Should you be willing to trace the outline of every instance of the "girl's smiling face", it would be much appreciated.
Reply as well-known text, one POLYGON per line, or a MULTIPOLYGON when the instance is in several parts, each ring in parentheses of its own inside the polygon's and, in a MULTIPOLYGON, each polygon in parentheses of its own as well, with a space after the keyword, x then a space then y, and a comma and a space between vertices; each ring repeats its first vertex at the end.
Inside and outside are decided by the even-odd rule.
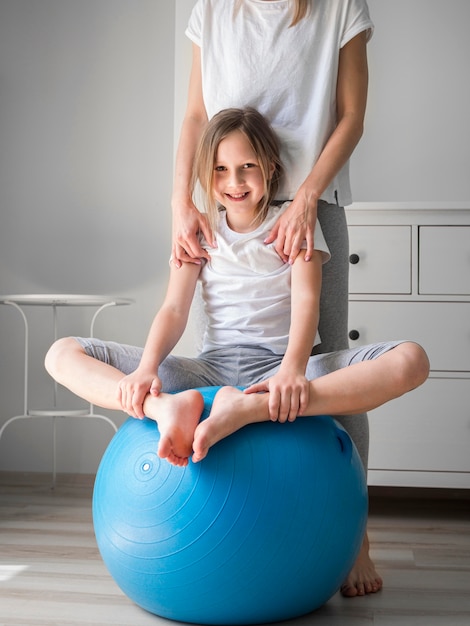
POLYGON ((238 129, 229 134, 219 143, 214 167, 213 186, 214 197, 227 210, 227 222, 232 229, 238 232, 247 232, 255 229, 258 225, 256 219, 260 202, 264 196, 266 190, 264 177, 257 157, 245 134, 238 129))

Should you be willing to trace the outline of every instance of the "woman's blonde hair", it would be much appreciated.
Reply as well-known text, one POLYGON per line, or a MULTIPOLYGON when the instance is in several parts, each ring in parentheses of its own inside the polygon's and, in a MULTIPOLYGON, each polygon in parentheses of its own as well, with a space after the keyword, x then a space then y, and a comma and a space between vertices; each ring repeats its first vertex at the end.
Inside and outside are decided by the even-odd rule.
POLYGON ((268 209, 276 195, 283 172, 279 154, 279 143, 276 135, 267 120, 254 108, 248 107, 243 109, 237 108, 224 109, 212 117, 205 129, 199 142, 194 161, 192 188, 195 189, 198 181, 204 194, 205 209, 207 213, 212 232, 216 229, 219 216, 219 208, 213 191, 214 167, 216 162, 219 143, 233 132, 240 131, 245 135, 258 160, 264 182, 264 195, 260 202, 255 222, 259 225, 265 219, 268 209))

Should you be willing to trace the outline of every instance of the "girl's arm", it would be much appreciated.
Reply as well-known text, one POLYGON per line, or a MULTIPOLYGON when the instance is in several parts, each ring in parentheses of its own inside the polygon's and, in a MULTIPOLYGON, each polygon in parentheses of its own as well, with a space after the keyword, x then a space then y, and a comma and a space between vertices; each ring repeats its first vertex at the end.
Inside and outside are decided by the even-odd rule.
POLYGON ((186 326, 198 276, 201 267, 187 262, 179 269, 171 262, 170 276, 166 295, 164 301, 154 319, 147 337, 141 362, 135 371, 121 380, 118 386, 118 398, 124 411, 133 417, 144 418, 143 405, 144 399, 150 393, 157 396, 161 389, 161 384, 158 375, 158 368, 180 339, 186 326))
POLYGON ((212 243, 212 235, 204 216, 198 210, 193 203, 191 189, 191 179, 194 158, 198 142, 207 123, 207 116, 202 93, 201 56, 199 47, 193 44, 193 55, 188 94, 187 106, 181 129, 176 158, 172 199, 173 221, 173 235, 172 254, 176 267, 180 267, 182 262, 200 263, 201 257, 209 258, 208 252, 201 247, 198 236, 200 229, 208 242, 212 243))
POLYGON ((293 265, 292 269, 291 292, 291 320, 288 345, 279 370, 276 374, 267 380, 251 386, 244 391, 248 393, 268 391, 270 395, 269 400, 270 418, 274 421, 292 421, 303 412, 309 402, 309 385, 304 373, 311 353, 319 322, 319 309, 322 274, 322 253, 318 251, 313 251, 311 262, 307 263, 303 262, 306 252, 302 250, 293 265))
POLYGON ((313 235, 317 217, 317 204, 322 194, 352 154, 362 135, 366 108, 368 84, 368 71, 366 43, 366 30, 356 36, 343 47, 340 52, 336 95, 337 103, 337 126, 327 142, 312 170, 298 190, 293 201, 274 227, 265 243, 273 242, 277 237, 276 249, 281 258, 292 261, 297 257, 303 241, 307 239, 307 251, 306 260, 310 259, 313 248, 313 235))

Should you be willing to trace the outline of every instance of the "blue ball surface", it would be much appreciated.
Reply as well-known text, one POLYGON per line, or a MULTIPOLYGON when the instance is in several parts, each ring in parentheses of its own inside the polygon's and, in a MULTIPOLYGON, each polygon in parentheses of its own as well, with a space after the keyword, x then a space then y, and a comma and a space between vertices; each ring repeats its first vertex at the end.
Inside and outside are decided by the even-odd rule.
MULTIPOLYGON (((97 473, 93 497, 93 520, 98 547, 109 572, 126 595, 143 609, 168 619, 201 624, 258 624, 295 618, 319 608, 337 591, 354 563, 361 545, 367 519, 367 488, 363 468, 357 452, 346 432, 328 416, 298 418, 295 422, 284 424, 269 422, 247 426, 213 446, 204 461, 183 468, 174 466, 156 456, 159 434, 155 421, 128 419, 114 437, 104 455, 97 473)), ((207 417, 217 388, 200 388, 206 404, 203 419, 207 417)))

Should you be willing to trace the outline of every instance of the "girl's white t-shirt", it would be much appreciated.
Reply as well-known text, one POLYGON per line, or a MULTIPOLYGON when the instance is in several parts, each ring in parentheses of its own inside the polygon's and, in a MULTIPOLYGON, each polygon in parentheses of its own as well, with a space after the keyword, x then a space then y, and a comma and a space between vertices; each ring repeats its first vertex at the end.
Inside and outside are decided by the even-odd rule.
MULTIPOLYGON (((369 39, 373 31, 366 0, 312 0, 308 15, 293 27, 289 27, 292 20, 291 3, 287 0, 198 0, 192 12, 186 34, 201 50, 203 98, 209 118, 224 108, 253 106, 268 118, 281 141, 281 157, 287 174, 277 197, 282 200, 293 199, 297 190, 311 170, 336 125, 336 88, 340 48, 358 34, 366 29, 369 39)), ((322 199, 344 206, 352 202, 349 177, 349 167, 347 163, 324 192, 322 199)))
MULTIPOLYGON (((281 205, 270 207, 267 217, 261 226, 249 233, 236 233, 227 224, 225 210, 221 210, 219 226, 216 234, 217 248, 208 248, 211 258, 201 269, 200 278, 207 325, 203 340, 203 351, 230 346, 261 346, 281 355, 285 354, 289 337, 291 304, 291 266, 281 260, 274 248, 274 244, 265 244, 264 240, 282 212, 287 208, 289 201, 281 205)), ((314 233, 314 248, 322 253, 323 263, 329 261, 330 253, 318 221, 314 233)), ((317 333, 316 345, 320 341, 317 333)))

